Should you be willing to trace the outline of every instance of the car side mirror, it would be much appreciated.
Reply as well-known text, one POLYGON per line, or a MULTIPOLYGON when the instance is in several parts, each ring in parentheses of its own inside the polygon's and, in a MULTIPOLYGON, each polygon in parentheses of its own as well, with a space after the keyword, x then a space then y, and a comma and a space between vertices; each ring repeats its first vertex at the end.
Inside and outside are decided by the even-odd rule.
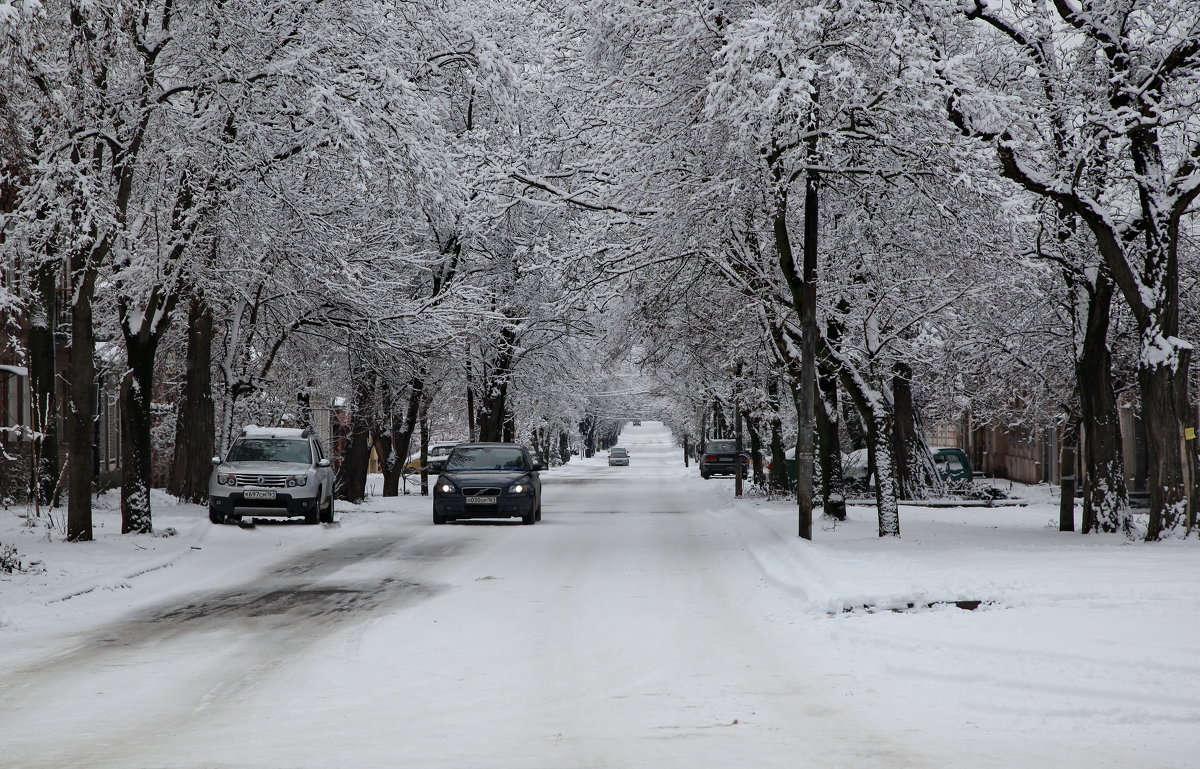
POLYGON ((317 466, 321 468, 329 467, 331 464, 330 460, 326 458, 323 458, 318 461, 317 466))
POLYGON ((217 456, 215 456, 211 458, 211 462, 214 466, 222 464, 221 463, 221 458, 217 456))
POLYGON ((534 472, 538 472, 543 470, 544 468, 542 464, 540 463, 534 463, 532 468, 534 472))

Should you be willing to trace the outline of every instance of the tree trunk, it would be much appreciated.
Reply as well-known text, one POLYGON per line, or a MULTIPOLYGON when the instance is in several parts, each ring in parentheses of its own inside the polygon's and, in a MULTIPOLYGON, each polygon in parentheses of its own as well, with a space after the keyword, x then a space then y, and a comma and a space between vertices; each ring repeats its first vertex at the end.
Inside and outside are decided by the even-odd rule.
POLYGON ((516 430, 515 415, 508 408, 506 399, 503 411, 504 417, 501 441, 510 443, 516 441, 516 430))
POLYGON ((28 314, 31 321, 28 339, 30 386, 32 401, 32 427, 35 433, 32 445, 31 488, 37 506, 55 506, 60 471, 58 421, 56 325, 58 312, 56 290, 58 273, 57 264, 48 262, 39 267, 35 276, 36 284, 28 314))
POLYGON ((845 361, 839 358, 835 350, 822 338, 822 363, 836 373, 843 388, 860 417, 867 431, 868 457, 870 472, 875 475, 879 536, 900 536, 898 499, 895 488, 895 473, 892 452, 890 416, 882 393, 871 388, 861 374, 845 361))
POLYGON ((584 444, 581 450, 584 458, 590 458, 595 454, 596 433, 598 418, 588 413, 580 423, 580 430, 584 444))
POLYGON ((1076 485, 1075 469, 1080 423, 1079 415, 1072 413, 1063 427, 1063 431, 1060 458, 1060 492, 1059 515, 1059 531, 1070 532, 1075 530, 1074 520, 1076 485))
POLYGON ((1145 353, 1138 375, 1142 397, 1143 418, 1146 424, 1151 509, 1146 536, 1147 541, 1159 540, 1184 528, 1190 515, 1194 514, 1194 505, 1189 504, 1195 492, 1191 471, 1195 462, 1184 460, 1188 450, 1183 427, 1191 421, 1187 387, 1187 377, 1190 361, 1190 350, 1178 350, 1176 354, 1177 366, 1173 367, 1165 363, 1154 365, 1145 362, 1145 353))
POLYGON ((895 480, 895 461, 892 452, 892 444, 889 434, 889 416, 880 399, 873 399, 869 432, 871 444, 874 450, 870 452, 871 468, 876 480, 876 498, 878 513, 878 533, 879 537, 900 535, 898 508, 898 499, 895 480))
POLYGON ((782 418, 779 410, 778 393, 778 383, 776 379, 772 378, 767 387, 768 397, 772 410, 772 416, 770 421, 771 433, 770 441, 771 459, 769 467, 768 487, 771 493, 781 493, 791 490, 791 483, 788 477, 786 456, 782 434, 782 418))
POLYGON ((711 404, 712 418, 708 437, 714 438, 725 439, 732 438, 733 431, 726 418, 724 413, 723 406, 719 398, 714 396, 711 404))
POLYGON ((374 371, 357 364, 353 353, 351 359, 351 379, 354 383, 354 398, 351 404, 350 432, 337 479, 338 498, 353 503, 361 503, 366 497, 366 484, 369 468, 371 445, 370 410, 374 397, 376 384, 374 371))
POLYGON ((483 391, 481 395, 481 414, 477 421, 479 432, 479 441, 490 442, 506 440, 506 435, 511 436, 511 416, 508 412, 507 394, 512 372, 513 358, 515 351, 515 331, 508 324, 501 328, 496 350, 494 362, 483 379, 483 391))
POLYGON ((766 474, 763 467, 762 458, 762 440, 755 420, 748 410, 743 415, 743 421, 750 439, 751 451, 751 462, 753 482, 756 486, 763 487, 766 483, 766 474))
POLYGON ((507 418, 507 406, 506 399, 508 382, 505 376, 488 377, 486 384, 487 390, 483 397, 483 407, 481 417, 478 422, 479 436, 478 440, 482 442, 503 441, 507 418))
MULTIPOLYGON (((1143 241, 1121 266, 1136 264, 1142 269, 1140 279, 1132 282, 1124 272, 1122 286, 1138 320, 1142 344, 1138 374, 1147 439, 1151 508, 1146 534, 1148 542, 1183 533, 1200 506, 1195 483, 1195 455, 1188 450, 1187 430, 1195 428, 1189 396, 1191 345, 1179 339, 1179 265, 1180 219, 1199 193, 1195 185, 1180 185, 1191 189, 1181 195, 1175 187, 1168 168, 1164 167, 1164 139, 1151 127, 1140 125, 1128 134, 1130 152, 1138 181, 1143 241)), ((1140 98, 1147 115, 1158 94, 1153 85, 1140 98)))
MULTIPOLYGON (((380 394, 379 412, 372 415, 371 421, 372 425, 371 440, 383 479, 382 496, 387 497, 399 496, 400 481, 407 458, 407 453, 402 455, 398 448, 398 433, 402 429, 394 413, 395 407, 391 383, 385 379, 378 387, 380 394)), ((374 411, 375 405, 373 401, 368 410, 374 411)))
POLYGON ((472 442, 476 441, 477 428, 476 423, 475 400, 475 395, 472 371, 469 364, 466 373, 466 406, 468 422, 468 440, 472 442))
POLYGON ((822 482, 822 495, 824 515, 835 520, 846 520, 845 487, 841 455, 839 423, 837 405, 838 398, 836 378, 827 372, 821 372, 818 382, 820 396, 815 408, 817 439, 822 482))
POLYGON ((420 462, 421 466, 420 485, 420 496, 429 496, 428 454, 429 436, 428 401, 421 397, 419 421, 420 427, 419 441, 420 445, 420 462))
POLYGON ((212 471, 211 459, 216 452, 215 408, 212 393, 212 347, 214 336, 214 321, 211 309, 201 295, 193 295, 189 304, 187 346, 182 397, 177 410, 173 461, 169 479, 168 491, 183 501, 203 504, 207 502, 209 481, 212 471))
POLYGON ((811 540, 814 497, 814 464, 815 340, 817 330, 815 324, 815 290, 817 235, 819 204, 816 174, 809 174, 806 181, 803 265, 799 271, 794 259, 787 220, 787 190, 782 184, 779 169, 774 168, 778 190, 773 220, 774 239, 781 266, 802 331, 798 381, 793 386, 797 414, 796 483, 798 514, 798 536, 811 540))
POLYGON ((140 340, 136 337, 126 337, 127 370, 121 380, 121 489, 122 533, 150 533, 153 528, 150 496, 152 465, 151 433, 154 368, 157 346, 157 336, 151 335, 148 340, 140 340))
POLYGON ((896 464, 896 480, 897 492, 900 499, 923 499, 927 497, 930 488, 941 484, 932 462, 932 456, 925 438, 913 399, 911 387, 912 369, 906 362, 896 362, 892 382, 894 427, 893 432, 893 454, 896 464))
POLYGON ((1102 272, 1087 288, 1090 294, 1082 348, 1076 362, 1076 387, 1079 394, 1084 461, 1082 533, 1091 533, 1098 530, 1107 533, 1124 532, 1127 536, 1134 537, 1134 523, 1129 505, 1125 479, 1120 419, 1112 380, 1111 357, 1107 339, 1110 321, 1113 284, 1102 272))
MULTIPOLYGON (((743 494, 744 481, 742 463, 743 445, 742 413, 738 404, 735 390, 734 407, 734 439, 736 460, 734 480, 735 497, 740 498, 743 494)), ((740 377, 740 363, 739 365, 739 379, 740 377)))
POLYGON ((899 499, 913 499, 917 489, 910 476, 910 462, 909 451, 912 440, 912 403, 908 377, 911 377, 911 369, 904 362, 895 362, 892 380, 892 390, 894 417, 891 433, 892 449, 896 469, 895 484, 899 499))
POLYGON ((298 426, 302 429, 311 430, 315 431, 316 427, 314 413, 312 406, 312 389, 315 385, 315 379, 311 378, 306 382, 305 389, 297 393, 296 398, 296 402, 298 414, 298 426))
POLYGON ((399 488, 403 467, 410 453, 411 439, 418 426, 422 399, 424 390, 424 382, 419 378, 413 378, 409 384, 409 393, 404 414, 398 420, 393 413, 393 401, 390 396, 391 388, 386 382, 382 386, 385 394, 384 401, 384 418, 389 426, 386 435, 377 434, 375 438, 376 450, 384 476, 383 497, 394 497, 399 495, 399 488))
POLYGON ((68 447, 68 507, 66 536, 69 541, 89 541, 93 539, 92 514, 92 496, 94 473, 94 411, 96 380, 94 357, 95 336, 92 321, 92 299, 96 272, 87 265, 87 254, 77 254, 71 258, 74 293, 71 323, 71 345, 68 373, 69 384, 65 435, 68 447))
POLYGON ((558 450, 561 464, 566 464, 570 461, 571 455, 570 451, 569 434, 564 430, 559 432, 559 446, 558 450))

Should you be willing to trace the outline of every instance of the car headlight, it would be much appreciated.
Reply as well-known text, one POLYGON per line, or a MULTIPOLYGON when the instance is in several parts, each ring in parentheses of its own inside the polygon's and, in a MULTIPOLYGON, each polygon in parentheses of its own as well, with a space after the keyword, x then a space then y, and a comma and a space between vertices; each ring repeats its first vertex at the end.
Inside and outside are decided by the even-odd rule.
POLYGON ((508 487, 507 492, 513 494, 520 494, 529 493, 531 490, 531 486, 526 482, 519 482, 512 484, 508 487))
POLYGON ((236 476, 231 473, 218 473, 217 480, 218 485, 223 485, 236 486, 236 476))
POLYGON ((455 487, 452 483, 446 482, 442 482, 435 487, 438 492, 445 493, 451 493, 455 491, 455 487))
POLYGON ((308 478, 306 474, 301 474, 299 475, 292 475, 287 477, 286 484, 287 487, 291 487, 306 486, 308 478))

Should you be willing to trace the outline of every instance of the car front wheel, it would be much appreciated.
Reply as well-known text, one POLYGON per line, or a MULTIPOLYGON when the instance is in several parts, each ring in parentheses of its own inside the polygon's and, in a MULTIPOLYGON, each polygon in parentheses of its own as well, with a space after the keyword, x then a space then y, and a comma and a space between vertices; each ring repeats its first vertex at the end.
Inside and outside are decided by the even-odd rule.
POLYGON ((223 524, 226 522, 226 518, 225 514, 221 512, 211 505, 209 507, 209 515, 210 521, 214 524, 223 524))
POLYGON ((318 496, 313 500, 314 504, 312 508, 304 513, 304 523, 310 525, 315 525, 320 522, 322 515, 320 504, 320 492, 318 492, 318 496))

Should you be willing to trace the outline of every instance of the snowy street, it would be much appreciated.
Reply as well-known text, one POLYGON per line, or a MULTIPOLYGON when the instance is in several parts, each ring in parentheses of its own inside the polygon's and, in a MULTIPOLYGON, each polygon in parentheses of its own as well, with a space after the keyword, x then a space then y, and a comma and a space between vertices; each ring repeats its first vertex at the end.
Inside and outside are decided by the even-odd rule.
POLYGON ((1200 769, 1200 0, 826 0, 571 2, 483 0, 259 0, 255 2, 0 0, 0 444, 0 769, 1200 769))
MULTIPOLYGON (((379 499, 340 511, 336 527, 267 524, 251 529, 207 524, 199 507, 179 506, 177 537, 148 539, 141 573, 128 560, 92 563, 67 579, 48 572, 0 581, 0 731, 5 769, 88 767, 218 769, 316 767, 993 767, 1185 767, 1200 712, 1197 611, 1195 554, 1179 543, 1127 544, 1117 538, 1064 535, 1045 527, 1051 507, 908 511, 903 540, 878 540, 870 509, 854 507, 849 523, 823 526, 812 544, 796 539, 791 503, 733 500, 731 479, 701 481, 659 424, 625 429, 632 466, 609 468, 603 454, 544 473, 544 522, 531 527, 508 521, 431 526, 428 498, 379 499), (915 612, 844 612, 845 607, 911 603, 915 612), (992 602, 973 612, 933 602, 972 599, 992 602)), ((106 544, 55 544, 46 561, 106 544)))

